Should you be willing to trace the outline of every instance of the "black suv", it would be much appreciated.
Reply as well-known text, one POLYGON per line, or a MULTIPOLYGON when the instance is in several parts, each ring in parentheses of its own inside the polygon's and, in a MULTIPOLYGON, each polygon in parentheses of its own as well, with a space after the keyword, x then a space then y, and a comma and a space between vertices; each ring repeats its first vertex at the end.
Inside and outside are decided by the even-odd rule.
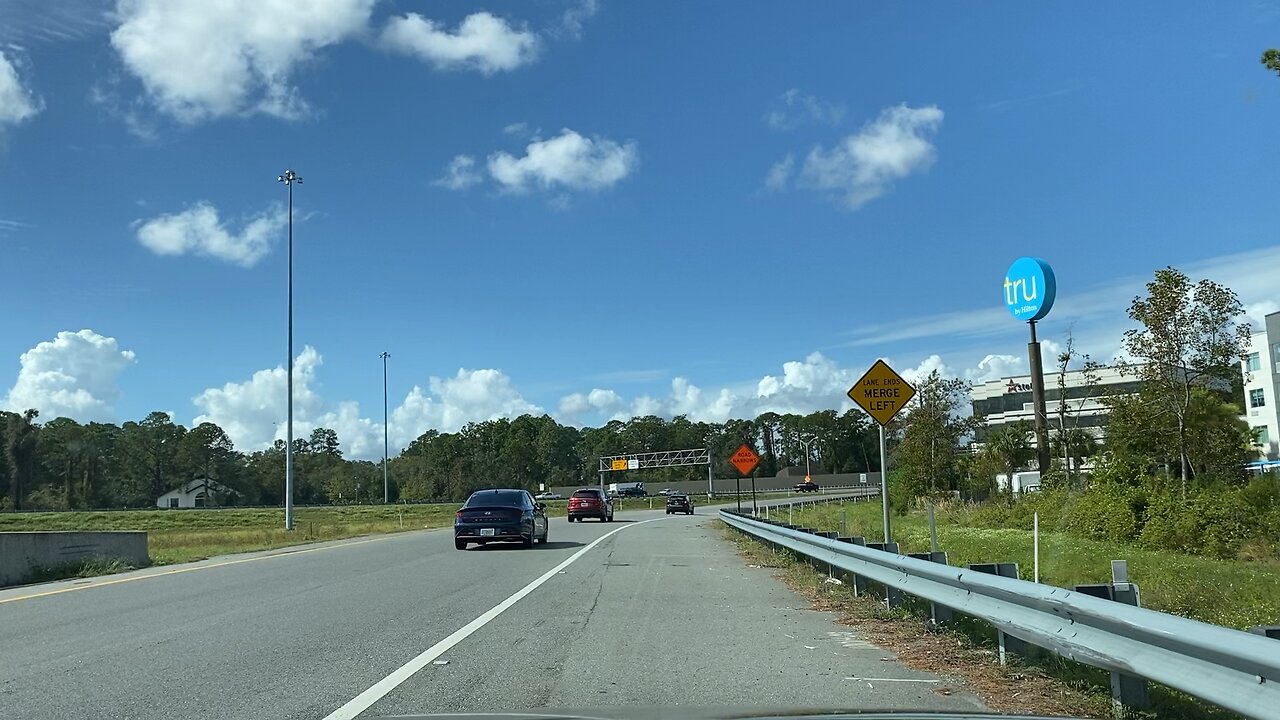
POLYGON ((692 498, 688 495, 676 493, 678 494, 672 494, 667 497, 666 508, 667 515, 669 515, 675 512, 682 512, 690 515, 694 513, 694 508, 692 498))
POLYGON ((797 492, 817 492, 821 489, 816 483, 810 482, 803 482, 796 485, 794 489, 797 492))

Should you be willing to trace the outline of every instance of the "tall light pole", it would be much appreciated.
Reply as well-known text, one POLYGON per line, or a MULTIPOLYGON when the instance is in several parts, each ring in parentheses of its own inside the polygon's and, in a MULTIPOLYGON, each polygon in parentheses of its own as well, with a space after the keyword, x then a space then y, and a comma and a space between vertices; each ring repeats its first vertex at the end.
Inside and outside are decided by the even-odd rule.
POLYGON ((383 351, 379 357, 383 360, 384 378, 384 458, 383 463, 384 485, 384 504, 389 503, 388 462, 388 415, 387 392, 387 361, 390 356, 389 352, 383 351))
POLYGON ((288 193, 288 297, 287 384, 288 388, 287 411, 285 517, 285 530, 294 530, 293 495, 293 374, 294 364, 293 339, 293 185, 302 183, 302 178, 292 170, 286 170, 284 174, 278 176, 278 181, 286 185, 288 193))
POLYGON ((810 467, 811 445, 817 438, 816 435, 809 434, 800 436, 799 441, 805 449, 806 471, 806 479, 810 479, 810 467))

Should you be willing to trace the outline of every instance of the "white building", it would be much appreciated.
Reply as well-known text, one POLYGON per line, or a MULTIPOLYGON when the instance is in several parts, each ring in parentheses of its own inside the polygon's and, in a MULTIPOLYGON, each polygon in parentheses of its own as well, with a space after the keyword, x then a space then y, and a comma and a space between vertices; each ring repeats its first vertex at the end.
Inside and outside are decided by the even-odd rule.
POLYGON ((159 497, 156 502, 157 507, 164 508, 195 508, 216 506, 225 503, 229 496, 238 494, 236 491, 208 478, 201 477, 193 479, 159 497))
POLYGON ((1261 331, 1253 335, 1243 364, 1245 405, 1246 409, 1244 418, 1254 432, 1263 458, 1274 461, 1280 458, 1280 372, 1280 311, 1266 316, 1261 331))
MULTIPOLYGON (((1141 380, 1114 367, 1100 367, 1093 372, 1097 383, 1091 387, 1082 370, 1069 371, 1064 378, 1065 394, 1059 387, 1058 372, 1049 371, 1044 373, 1046 420, 1051 435, 1058 426, 1060 407, 1065 403, 1068 426, 1083 428, 1098 438, 1102 437, 1109 409, 1103 402, 1103 397, 1135 393, 1141 388, 1141 380)), ((1031 387, 1031 375, 992 380, 974 386, 971 393, 973 415, 985 417, 988 425, 975 431, 975 443, 980 445, 989 432, 1009 423, 1024 422, 1030 427, 1034 426, 1034 410, 1031 387)))

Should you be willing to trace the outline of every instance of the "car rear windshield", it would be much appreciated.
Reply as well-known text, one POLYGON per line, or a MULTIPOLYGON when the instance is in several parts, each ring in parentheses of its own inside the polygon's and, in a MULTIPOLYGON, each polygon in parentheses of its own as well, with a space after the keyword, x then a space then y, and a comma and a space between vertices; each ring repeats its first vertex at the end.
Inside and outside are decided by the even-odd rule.
POLYGON ((572 497, 583 498, 599 498, 599 490, 579 490, 574 492, 572 497))
POLYGON ((524 492, 516 490, 489 490, 474 492, 465 503, 465 507, 506 507, 520 507, 524 505, 524 492))

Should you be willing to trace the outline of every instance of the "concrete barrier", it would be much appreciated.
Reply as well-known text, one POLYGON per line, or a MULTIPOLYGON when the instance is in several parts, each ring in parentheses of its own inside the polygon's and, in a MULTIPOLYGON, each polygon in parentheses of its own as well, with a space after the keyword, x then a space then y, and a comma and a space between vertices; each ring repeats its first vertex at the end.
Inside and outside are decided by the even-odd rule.
POLYGON ((49 569, 74 565, 88 559, 119 560, 138 567, 150 564, 147 543, 147 533, 142 531, 121 531, 69 532, 0 532, 0 587, 26 582, 37 572, 49 569))

